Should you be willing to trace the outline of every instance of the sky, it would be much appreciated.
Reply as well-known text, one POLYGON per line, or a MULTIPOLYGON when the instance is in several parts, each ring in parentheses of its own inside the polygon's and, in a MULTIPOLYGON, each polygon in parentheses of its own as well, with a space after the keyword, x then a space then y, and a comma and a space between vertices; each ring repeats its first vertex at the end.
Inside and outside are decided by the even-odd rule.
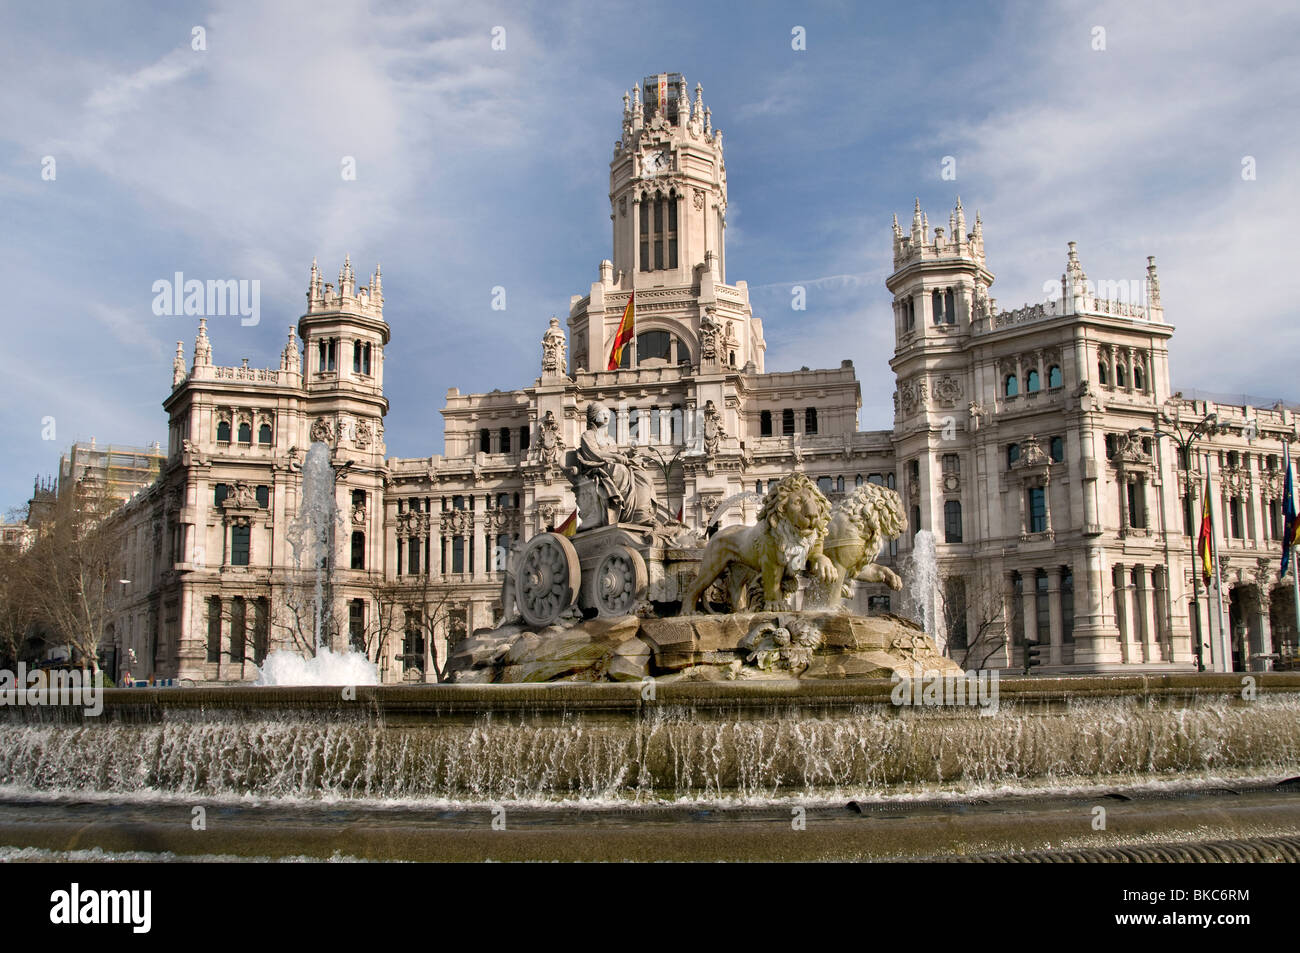
POLYGON ((648 74, 674 71, 699 84, 724 141, 728 177, 727 280, 746 280, 768 344, 767 371, 855 363, 863 391, 862 428, 891 427, 891 215, 908 227, 915 197, 939 226, 960 195, 970 225, 981 212, 993 295, 1002 309, 1042 300, 1044 282, 1059 280, 1071 240, 1092 280, 1138 282, 1155 254, 1169 323, 1173 387, 1298 401, 1294 234, 1300 227, 1300 7, 1293 3, 709 4, 354 2, 48 3, 0 8, 0 259, 9 275, 0 324, 6 382, 0 419, 0 511, 21 503, 76 439, 137 446, 167 439, 164 401, 177 339, 191 360, 197 318, 154 313, 154 282, 173 277, 260 281, 260 322, 218 316, 208 320, 216 364, 273 367, 301 311, 313 256, 331 282, 349 253, 360 285, 381 262, 391 343, 385 354, 386 446, 391 457, 441 453, 444 394, 529 386, 539 371, 540 339, 550 315, 566 317, 571 294, 585 294, 611 250, 607 167, 621 127, 622 94, 648 74), (794 285, 806 288, 806 310, 792 310, 794 285), (506 289, 506 310, 493 310, 494 288, 506 289))

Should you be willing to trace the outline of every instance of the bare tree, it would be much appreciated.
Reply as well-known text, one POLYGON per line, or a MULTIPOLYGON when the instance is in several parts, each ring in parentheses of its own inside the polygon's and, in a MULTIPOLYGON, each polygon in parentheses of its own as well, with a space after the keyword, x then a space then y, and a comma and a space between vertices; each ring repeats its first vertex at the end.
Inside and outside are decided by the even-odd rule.
POLYGON ((944 584, 945 597, 943 601, 945 628, 948 634, 948 655, 965 671, 985 669, 990 659, 1004 648, 1006 636, 1005 604, 998 593, 980 587, 973 603, 968 601, 969 587, 965 586, 963 577, 949 577, 944 584), (964 645, 957 645, 953 635, 959 632, 965 632, 964 645), (958 580, 962 581, 960 597, 954 584, 958 580))
POLYGON ((121 574, 120 558, 122 550, 118 533, 106 517, 120 505, 103 482, 85 479, 59 492, 29 549, 18 562, 15 577, 25 586, 31 598, 34 621, 45 625, 71 648, 74 657, 93 670, 98 667, 98 656, 111 616, 111 591, 121 574))
POLYGON ((22 564, 27 555, 17 547, 0 546, 0 658, 11 668, 15 667, 20 657, 27 637, 37 620, 35 600, 25 578, 22 564))

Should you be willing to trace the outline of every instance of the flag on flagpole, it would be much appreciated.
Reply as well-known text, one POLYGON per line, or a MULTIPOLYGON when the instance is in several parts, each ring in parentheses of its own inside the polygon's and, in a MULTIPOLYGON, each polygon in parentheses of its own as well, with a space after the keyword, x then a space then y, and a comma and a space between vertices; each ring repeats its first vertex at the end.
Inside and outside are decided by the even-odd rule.
POLYGON ((1212 535, 1213 531, 1210 501, 1211 488, 1208 471, 1207 471, 1205 488, 1203 496, 1202 519, 1201 528, 1198 543, 1198 551, 1200 559, 1204 583, 1208 590, 1213 573, 1212 552, 1212 535))
POLYGON ((614 339, 610 354, 607 370, 613 371, 619 368, 622 362, 623 354, 626 347, 632 340, 635 320, 635 312, 634 305, 635 293, 633 292, 630 296, 614 339))
POLYGON ((684 503, 679 509, 676 515, 676 521, 681 524, 684 512, 684 503))
POLYGON ((1285 576, 1292 554, 1292 549, 1296 544, 1296 535, 1300 525, 1297 521, 1297 516, 1294 498, 1293 487, 1292 467, 1289 457, 1289 445, 1284 445, 1284 452, 1286 473, 1284 486, 1283 513, 1284 520, 1282 537, 1283 549, 1281 564, 1280 575, 1285 576))
POLYGON ((567 537, 573 537, 576 533, 578 512, 576 508, 570 515, 555 531, 567 537))

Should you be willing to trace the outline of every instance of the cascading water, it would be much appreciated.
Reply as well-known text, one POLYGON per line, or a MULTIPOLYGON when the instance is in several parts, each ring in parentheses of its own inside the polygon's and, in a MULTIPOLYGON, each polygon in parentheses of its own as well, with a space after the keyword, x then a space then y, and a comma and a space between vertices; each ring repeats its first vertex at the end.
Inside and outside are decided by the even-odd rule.
POLYGON ((919 621, 927 635, 932 637, 940 654, 946 654, 946 628, 944 624, 940 576, 938 569, 934 534, 928 530, 919 530, 914 536, 913 549, 902 577, 908 582, 906 602, 911 615, 919 621))
POLYGON ((338 513, 335 497, 335 474, 328 445, 318 441, 309 448, 302 469, 302 492, 299 510, 287 532, 299 571, 306 565, 313 570, 313 596, 310 602, 311 631, 309 637, 313 653, 310 657, 285 649, 270 653, 259 670, 258 685, 373 685, 379 682, 377 666, 364 655, 353 650, 336 654, 326 642, 327 621, 332 615, 333 552, 338 513))

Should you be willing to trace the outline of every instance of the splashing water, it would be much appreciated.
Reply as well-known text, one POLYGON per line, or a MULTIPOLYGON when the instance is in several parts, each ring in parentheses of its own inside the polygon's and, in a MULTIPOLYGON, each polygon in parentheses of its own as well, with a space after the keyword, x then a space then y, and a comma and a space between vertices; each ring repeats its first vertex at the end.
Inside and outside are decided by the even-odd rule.
POLYGON ((302 497, 300 507, 286 534, 294 551, 295 564, 301 569, 304 564, 314 567, 314 596, 312 604, 312 657, 305 657, 297 652, 282 650, 270 653, 259 670, 257 684, 294 686, 313 685, 373 685, 379 683, 377 666, 364 655, 353 650, 335 654, 326 643, 324 622, 333 590, 333 552, 336 527, 339 519, 335 493, 335 474, 328 445, 318 441, 310 446, 302 468, 302 497))
POLYGON ((903 576, 908 581, 907 602, 912 613, 922 625, 924 630, 934 641, 939 652, 946 655, 946 636, 941 601, 941 579, 939 574, 934 536, 930 530, 920 530, 915 535, 913 549, 903 576))
POLYGON ((292 686, 349 685, 378 685, 379 681, 377 666, 364 655, 352 650, 345 653, 336 653, 323 646, 318 648, 314 657, 308 658, 296 652, 282 650, 270 653, 259 670, 258 685, 292 686))

